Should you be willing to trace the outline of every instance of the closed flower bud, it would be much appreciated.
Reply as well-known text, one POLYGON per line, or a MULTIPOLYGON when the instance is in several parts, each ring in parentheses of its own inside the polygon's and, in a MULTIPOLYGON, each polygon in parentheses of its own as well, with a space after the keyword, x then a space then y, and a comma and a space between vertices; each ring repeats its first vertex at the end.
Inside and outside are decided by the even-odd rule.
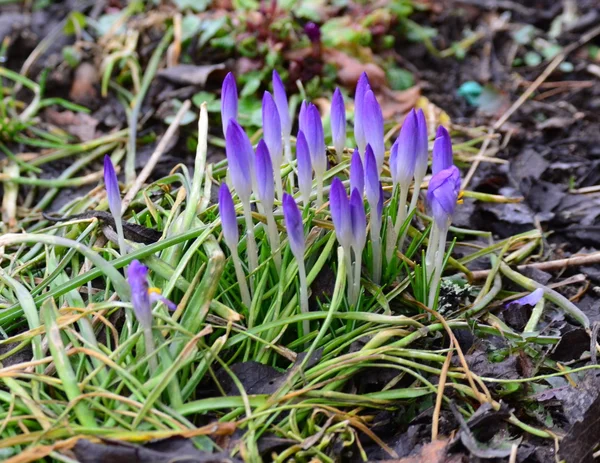
POLYGON ((221 111, 223 131, 224 135, 226 134, 229 122, 230 119, 237 120, 238 110, 238 99, 237 88, 234 75, 230 71, 225 78, 222 85, 221 100, 221 111))

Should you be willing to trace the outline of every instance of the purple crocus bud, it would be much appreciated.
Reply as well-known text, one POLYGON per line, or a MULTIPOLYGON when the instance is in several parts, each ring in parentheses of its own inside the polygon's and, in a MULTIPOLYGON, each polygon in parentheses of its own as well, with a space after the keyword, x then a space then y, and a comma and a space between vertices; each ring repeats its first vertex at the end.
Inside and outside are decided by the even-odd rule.
POLYGON ((346 142, 346 117, 344 100, 341 91, 337 87, 332 98, 330 119, 333 144, 336 150, 338 161, 341 160, 346 142))
POLYGON ((428 132, 425 117, 422 109, 418 109, 416 113, 417 123, 416 159, 414 176, 417 181, 421 182, 426 175, 428 163, 428 132))
POLYGON ((299 126, 299 130, 305 132, 307 124, 307 110, 309 103, 305 100, 303 100, 300 107, 298 122, 299 126))
POLYGON ((371 145, 377 161, 378 171, 380 173, 383 166, 385 153, 384 134, 384 123, 381 108, 372 90, 368 90, 365 95, 364 99, 363 114, 363 123, 365 139, 366 143, 371 145))
POLYGON ((309 22, 304 26, 304 30, 307 35, 309 39, 312 43, 317 43, 319 42, 321 38, 321 34, 320 27, 316 24, 313 22, 309 22))
POLYGON ((360 152, 363 153, 366 145, 365 135, 363 123, 364 118, 363 109, 364 97, 368 90, 370 90, 370 84, 366 72, 363 72, 358 80, 355 92, 354 103, 354 132, 355 140, 360 152))
POLYGON ((323 127, 319 111, 314 104, 309 104, 306 109, 306 126, 303 130, 308 144, 313 167, 317 175, 322 175, 325 171, 327 167, 327 163, 323 127))
POLYGON ((514 301, 509 302, 506 306, 506 308, 511 309, 520 306, 524 306, 526 305, 531 306, 535 306, 542 298, 544 294, 544 290, 541 288, 539 288, 534 291, 528 295, 514 301))
POLYGON ((114 167, 109 155, 105 155, 104 162, 104 179, 108 202, 111 213, 114 217, 121 217, 121 199, 118 181, 114 167))
POLYGON ((136 317, 143 329, 151 329, 152 325, 152 312, 151 303, 158 301, 163 302, 171 311, 177 308, 175 304, 161 295, 159 288, 150 288, 148 284, 148 268, 138 260, 133 260, 127 270, 127 278, 131 291, 131 301, 136 317))
POLYGON ((332 182, 330 190, 330 210, 334 226, 338 240, 344 249, 348 249, 352 242, 352 227, 349 200, 345 189, 341 180, 337 177, 335 177, 332 182))
POLYGON ((226 137, 226 156, 228 160, 229 168, 233 185, 239 197, 244 201, 249 201, 252 189, 252 179, 254 168, 254 152, 250 141, 247 135, 240 125, 235 120, 231 119, 227 128, 226 137))
POLYGON ((279 115, 283 137, 289 136, 291 134, 292 126, 291 118, 290 118, 288 101, 284 85, 279 75, 276 70, 273 70, 272 76, 273 90, 273 94, 279 115))
POLYGON ((296 147, 296 153, 298 176, 298 185, 305 207, 310 201, 310 196, 312 189, 312 166, 308 144, 305 136, 303 132, 299 131, 297 136, 296 147))
POLYGON ((417 119, 415 111, 412 109, 406 117, 401 129, 399 136, 396 142, 396 148, 397 152, 394 156, 394 164, 389 163, 392 171, 392 175, 396 182, 400 183, 401 188, 408 188, 412 180, 415 171, 417 143, 417 119))
POLYGON ((279 113, 275 102, 272 96, 269 92, 264 92, 262 103, 262 117, 264 137, 268 151, 271 156, 272 164, 279 169, 282 162, 282 153, 283 149, 282 142, 282 131, 279 113))
POLYGON ((283 207, 284 219, 288 235, 291 250, 297 260, 303 261, 304 257, 305 243, 304 232, 301 213, 294 199, 291 195, 284 193, 283 200, 283 207))
POLYGON ((449 133, 443 126, 439 126, 436 135, 433 146, 432 157, 432 173, 434 175, 441 171, 449 168, 453 163, 453 159, 451 139, 449 133))
POLYGON ((259 198, 265 207, 265 210, 272 211, 274 202, 274 176, 273 167, 270 154, 265 141, 261 139, 257 146, 255 160, 255 170, 256 174, 259 198))
POLYGON ((234 76, 230 71, 225 78, 222 85, 221 100, 221 110, 223 131, 224 135, 227 133, 228 124, 230 119, 237 120, 238 110, 238 96, 236 82, 234 76))
POLYGON ((219 211, 221 219, 221 224, 225 242, 232 252, 236 252, 239 240, 239 233, 234 203, 229 189, 226 183, 220 185, 218 201, 219 211))
POLYGON ((352 156, 351 160, 350 169, 350 191, 357 189, 362 195, 364 191, 364 184, 365 176, 364 172, 363 163, 358 149, 355 149, 352 156))
POLYGON ((364 248, 366 241, 366 217, 362 195, 356 189, 353 190, 349 200, 352 232, 352 245, 356 253, 360 253, 364 248))
POLYGON ((427 195, 427 199, 432 211, 432 215, 437 226, 441 229, 446 229, 450 222, 454 213, 460 190, 460 172, 456 166, 453 165, 448 168, 441 171, 433 175, 429 183, 427 195))
POLYGON ((365 187, 367 200, 372 210, 376 209, 379 199, 379 187, 380 189, 379 173, 376 159, 370 144, 367 144, 365 152, 365 187))

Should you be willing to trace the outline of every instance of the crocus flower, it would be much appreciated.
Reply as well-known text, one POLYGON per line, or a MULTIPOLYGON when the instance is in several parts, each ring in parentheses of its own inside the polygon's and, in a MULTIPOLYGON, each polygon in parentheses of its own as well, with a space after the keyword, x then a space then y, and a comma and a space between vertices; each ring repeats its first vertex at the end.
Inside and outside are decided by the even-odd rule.
POLYGON ((544 290, 541 288, 539 288, 534 291, 526 296, 516 300, 509 302, 506 307, 510 309, 511 308, 519 306, 524 306, 526 305, 531 306, 535 306, 542 298, 544 294, 544 290))
POLYGON ((379 172, 376 158, 370 144, 367 144, 365 152, 365 186, 367 199, 372 210, 375 210, 379 199, 379 172))
POLYGON ((294 198, 285 192, 283 202, 283 207, 284 219, 291 249, 297 260, 304 260, 305 241, 302 217, 294 198))
POLYGON ((320 41, 321 37, 321 32, 319 26, 313 22, 309 22, 304 26, 304 30, 308 37, 310 41, 314 43, 318 43, 320 41))
POLYGON ((285 150, 286 161, 291 164, 292 158, 290 138, 292 127, 292 121, 290 117, 288 101, 283 83, 279 75, 276 70, 273 70, 272 77, 273 91, 273 95, 279 115, 282 134, 285 150))
POLYGON ((305 127, 302 129, 305 135, 308 145, 312 164, 317 182, 317 204, 320 205, 322 204, 323 177, 327 168, 327 162, 324 138, 323 127, 319 112, 316 106, 312 104, 308 104, 305 113, 305 127))
POLYGON ((237 88, 234 75, 230 71, 225 78, 222 85, 221 100, 221 110, 223 131, 224 135, 227 133, 228 124, 230 119, 237 120, 238 110, 238 99, 237 88))
POLYGON ((298 121, 299 126, 299 130, 305 132, 307 124, 308 124, 307 119, 307 111, 309 103, 305 100, 303 100, 300 107, 298 121))
POLYGON ((346 117, 344 100, 341 91, 337 87, 332 97, 330 119, 333 145, 334 145, 338 162, 341 162, 344 149, 346 142, 346 117))
POLYGON ((235 209, 233 200, 227 184, 224 183, 220 185, 218 202, 219 208, 219 213, 221 220, 222 229, 225 241, 227 245, 232 251, 232 253, 237 253, 237 248, 239 240, 239 233, 235 209))
POLYGON ((282 133, 284 138, 290 136, 292 128, 292 124, 289 112, 288 100, 282 80, 276 70, 273 70, 272 76, 273 90, 273 94, 279 115, 282 133))
POLYGON ((265 142, 271 157, 272 164, 279 170, 282 160, 282 131, 279 113, 273 97, 269 92, 265 92, 262 101, 262 117, 264 137, 265 142))
POLYGON ((352 191, 349 202, 352 228, 352 247, 354 251, 355 260, 354 265, 354 272, 352 298, 350 302, 352 305, 357 303, 360 289, 360 278, 362 267, 362 255, 366 242, 366 217, 362 195, 356 189, 352 191))
MULTIPOLYGON (((127 277, 131 290, 131 301, 135 315, 143 331, 145 341, 146 355, 155 351, 155 346, 152 331, 152 309, 151 304, 158 301, 164 303, 171 311, 177 308, 175 304, 162 296, 158 288, 150 288, 147 280, 148 268, 138 260, 133 260, 127 270, 127 277)), ((149 361, 150 368, 152 372, 156 371, 157 367, 156 357, 152 356, 149 361)))
POLYGON ((365 95, 362 109, 363 113, 363 123, 365 139, 366 143, 370 145, 374 152, 378 167, 378 172, 381 172, 383 165, 385 155, 384 134, 384 122, 381 108, 372 90, 368 90, 365 95))
POLYGON ((346 252, 349 252, 352 241, 352 227, 349 201, 348 196, 341 180, 337 177, 335 177, 332 182, 330 190, 330 210, 334 226, 338 240, 346 252))
MULTIPOLYGON (((308 302, 308 287, 306 277, 306 271, 304 261, 305 242, 304 231, 301 214, 295 201, 291 195, 284 193, 283 202, 283 207, 284 219, 289 239, 290 247, 298 265, 299 276, 300 280, 300 303, 302 313, 308 313, 309 309, 308 302)), ((310 325, 308 320, 304 320, 303 323, 304 336, 310 331, 310 325)))
POLYGON ((298 186, 300 191, 304 206, 308 205, 310 202, 310 196, 312 189, 312 166, 308 144, 305 136, 303 132, 299 131, 297 135, 296 148, 296 152, 298 176, 298 186))
POLYGON ((418 125, 415 111, 411 110, 404 120, 397 142, 397 152, 394 164, 389 167, 392 171, 392 176, 395 182, 399 183, 401 188, 408 189, 413 177, 416 163, 417 149, 417 131, 418 125))
POLYGON ((447 130, 443 126, 439 126, 436 135, 433 146, 432 157, 432 170, 433 176, 441 171, 449 168, 453 163, 452 145, 450 136, 447 130))
POLYGON ((227 128, 226 137, 226 154, 228 161, 229 169, 233 186, 242 201, 249 202, 252 189, 252 180, 254 168, 254 152, 250 141, 247 135, 240 125, 235 120, 231 119, 227 128))
POLYGON ((365 95, 370 88, 369 80, 367 75, 364 71, 358 80, 355 92, 354 105, 354 132, 355 140, 360 152, 364 153, 366 142, 363 122, 364 118, 363 107, 364 99, 365 95))
POLYGON ((430 181, 427 195, 427 199, 432 211, 432 215, 438 228, 447 228, 454 213, 460 190, 460 173, 457 167, 452 165, 448 168, 441 171, 433 175, 430 181))
POLYGON ((428 132, 425 117, 422 110, 418 109, 416 113, 417 125, 417 129, 416 133, 417 137, 416 146, 416 159, 414 171, 415 185, 415 189, 418 197, 418 189, 420 189, 420 185, 427 172, 428 160, 428 132))
POLYGON ((251 304, 251 299, 245 275, 241 263, 237 248, 239 240, 239 234, 235 208, 231 194, 227 185, 224 183, 220 186, 218 202, 219 206, 219 214, 221 218, 221 224, 224 238, 226 243, 230 250, 232 259, 242 298, 243 303, 249 308, 251 304))
POLYGON ((265 141, 262 138, 258 143, 256 150, 255 163, 255 171, 257 179, 258 191, 258 197, 263 204, 266 212, 272 211, 274 200, 274 186, 273 167, 270 152, 265 141))
POLYGON ((126 251, 121 214, 121 199, 117 176, 110 157, 107 154, 104 159, 104 179, 110 211, 114 219, 118 238, 120 252, 123 256, 126 252, 126 251))
POLYGON ((363 163, 358 149, 355 149, 352 156, 351 160, 350 169, 350 191, 357 189, 362 195, 364 191, 364 184, 365 176, 364 172, 363 163))
POLYGON ((258 195, 264 207, 264 211, 267 221, 269 240, 275 264, 278 271, 281 267, 280 241, 275 220, 273 215, 274 195, 273 168, 270 155, 266 143, 261 139, 257 145, 256 154, 256 172, 258 187, 258 195))

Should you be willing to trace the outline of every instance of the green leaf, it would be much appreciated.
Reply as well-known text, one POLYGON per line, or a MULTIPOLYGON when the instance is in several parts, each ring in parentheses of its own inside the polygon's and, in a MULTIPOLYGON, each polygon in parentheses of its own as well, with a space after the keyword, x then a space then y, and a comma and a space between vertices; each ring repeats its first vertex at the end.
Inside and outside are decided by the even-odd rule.
POLYGON ((466 100, 469 105, 473 106, 477 106, 479 103, 479 99, 483 90, 482 86, 478 82, 474 81, 467 81, 460 86, 458 90, 458 95, 462 97, 466 100))
POLYGON ((512 33, 513 40, 519 44, 524 45, 530 44, 536 34, 536 30, 534 26, 528 24, 520 28, 512 33))
POLYGON ((71 68, 75 68, 80 63, 81 59, 81 55, 79 51, 75 47, 71 46, 67 46, 62 49, 63 58, 71 68))
POLYGON ((524 57, 524 61, 527 66, 538 66, 542 61, 542 57, 537 53, 533 51, 530 51, 526 53, 524 57))
MULTIPOLYGON (((173 114, 169 115, 164 118, 164 123, 170 124, 174 121, 175 117, 175 113, 177 113, 181 107, 183 103, 178 100, 173 100, 172 104, 173 110, 173 114)), ((188 109, 183 116, 179 124, 181 126, 187 125, 193 122, 196 118, 196 114, 192 111, 188 109)))
POLYGON ((414 86, 414 77, 411 72, 401 68, 389 68, 386 73, 388 82, 392 90, 405 90, 414 86))
POLYGON ((86 24, 86 17, 80 12, 76 11, 71 13, 70 13, 66 22, 63 30, 66 35, 74 35, 78 31, 84 28, 86 24))
MULTIPOLYGON (((98 20, 94 25, 98 35, 105 35, 118 20, 122 16, 122 12, 116 13, 108 14, 101 16, 98 20)), ((125 25, 121 25, 115 32, 120 34, 125 32, 125 25)))
POLYGON ((198 16, 191 14, 187 14, 183 19, 181 24, 182 30, 182 42, 186 42, 193 37, 198 34, 201 29, 202 25, 202 20, 198 16))
POLYGON ((209 41, 215 37, 223 28, 227 22, 227 17, 222 17, 217 19, 205 20, 202 23, 202 32, 199 39, 198 44, 201 47, 205 45, 209 41))
POLYGON ((199 108, 203 104, 201 103, 207 102, 207 112, 220 112, 220 100, 217 99, 215 93, 200 91, 193 96, 192 99, 193 104, 199 108))

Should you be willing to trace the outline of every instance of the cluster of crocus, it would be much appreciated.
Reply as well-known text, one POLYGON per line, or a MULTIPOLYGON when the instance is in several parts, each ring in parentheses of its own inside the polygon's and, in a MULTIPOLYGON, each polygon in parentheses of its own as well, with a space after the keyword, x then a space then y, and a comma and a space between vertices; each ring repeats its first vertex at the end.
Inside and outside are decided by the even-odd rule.
MULTIPOLYGON (((281 240, 273 212, 276 197, 281 201, 290 248, 298 263, 301 309, 306 312, 308 299, 304 263, 305 242, 302 215, 291 193, 295 191, 293 175, 286 179, 285 189, 281 173, 284 159, 295 174, 299 196, 305 209, 316 196, 317 210, 323 212, 327 158, 323 125, 318 108, 308 101, 303 101, 299 112, 295 156, 293 160, 291 144, 292 121, 284 86, 278 74, 273 72, 273 95, 265 91, 262 103, 263 139, 253 148, 247 135, 237 121, 237 91, 234 77, 230 73, 222 85, 222 114, 227 156, 229 163, 229 181, 241 203, 246 225, 248 269, 251 276, 258 266, 258 256, 250 207, 253 200, 258 200, 259 209, 266 217, 268 237, 277 271, 281 270, 281 240)), ((395 219, 383 221, 384 195, 380 177, 386 160, 383 113, 367 77, 364 73, 357 83, 354 105, 354 136, 357 146, 350 157, 348 184, 338 177, 333 178, 329 192, 330 213, 338 240, 345 253, 349 301, 352 306, 359 300, 363 253, 366 247, 367 229, 370 233, 371 277, 375 283, 380 283, 383 268, 382 235, 385 224, 387 264, 393 263, 396 248, 402 249, 407 228, 406 221, 416 207, 422 183, 428 169, 428 133, 424 115, 421 110, 413 110, 408 114, 390 151, 389 164, 397 207, 396 214, 384 214, 395 219), (409 191, 414 179, 412 200, 408 203, 409 191)), ((446 236, 458 197, 460 178, 458 169, 452 165, 452 151, 448 132, 441 126, 435 141, 433 152, 433 176, 430 183, 428 198, 434 221, 427 254, 427 269, 432 284, 436 285, 441 275, 446 236)), ((235 209, 229 186, 223 184, 219 196, 223 234, 231 253, 244 304, 249 305, 253 288, 251 277, 249 290, 238 253, 239 235, 235 209)), ((341 90, 335 89, 330 112, 331 140, 338 163, 343 163, 347 140, 345 103, 341 90)))

